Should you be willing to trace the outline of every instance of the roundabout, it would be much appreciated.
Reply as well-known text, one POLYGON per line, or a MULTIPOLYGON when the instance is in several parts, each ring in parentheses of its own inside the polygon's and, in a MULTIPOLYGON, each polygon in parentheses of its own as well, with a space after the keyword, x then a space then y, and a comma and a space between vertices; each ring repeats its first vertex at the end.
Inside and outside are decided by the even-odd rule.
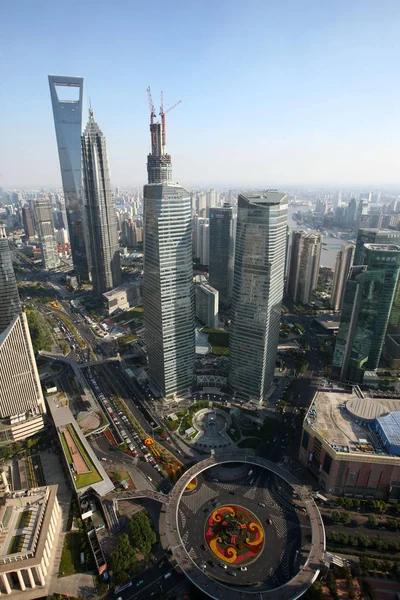
POLYGON ((272 462, 257 457, 240 454, 227 454, 219 458, 213 456, 191 467, 178 481, 170 495, 165 517, 165 530, 170 549, 179 566, 191 581, 212 598, 235 600, 242 600, 247 597, 259 600, 292 600, 301 596, 317 577, 325 556, 325 534, 319 511, 306 488, 301 486, 294 476, 272 462))
POLYGON ((214 510, 210 517, 206 520, 205 535, 205 539, 206 543, 214 555, 219 559, 229 564, 238 566, 254 561, 260 554, 263 548, 264 542, 264 529, 255 514, 241 506, 234 505, 226 506, 226 505, 214 510))

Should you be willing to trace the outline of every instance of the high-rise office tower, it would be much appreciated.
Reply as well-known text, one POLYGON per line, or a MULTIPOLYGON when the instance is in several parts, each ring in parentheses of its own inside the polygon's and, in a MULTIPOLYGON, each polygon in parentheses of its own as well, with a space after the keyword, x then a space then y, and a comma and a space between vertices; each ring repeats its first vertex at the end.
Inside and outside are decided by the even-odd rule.
POLYGON ((186 395, 193 383, 195 350, 193 269, 192 262, 191 233, 191 200, 189 192, 177 184, 171 183, 171 160, 165 149, 165 130, 162 122, 160 128, 152 128, 154 117, 154 108, 151 113, 152 147, 158 148, 162 139, 164 148, 162 155, 149 154, 148 165, 149 184, 144 186, 144 275, 143 294, 145 337, 150 377, 163 396, 186 395), (154 131, 158 137, 153 141, 154 131))
POLYGON ((207 209, 209 209, 217 205, 217 198, 218 194, 217 193, 214 189, 211 189, 207 192, 206 197, 206 203, 207 209))
POLYGON ((210 207, 209 230, 209 281, 211 286, 218 290, 220 305, 225 308, 229 307, 231 303, 234 253, 234 222, 232 208, 229 204, 225 203, 223 207, 210 207))
POLYGON ((203 283, 195 285, 195 295, 196 317, 204 326, 212 328, 218 328, 218 318, 219 298, 219 294, 217 290, 207 283, 203 283))
POLYGON ((293 298, 294 302, 299 302, 305 304, 310 304, 312 293, 317 288, 322 242, 322 238, 321 234, 308 233, 304 231, 293 231, 292 236, 290 264, 287 286, 288 294, 293 298))
POLYGON ((377 369, 381 355, 398 279, 400 266, 400 245, 366 244, 364 265, 357 265, 351 268, 343 298, 340 326, 337 336, 332 367, 332 373, 341 380, 362 383, 365 371, 377 369))
POLYGON ((239 194, 236 233, 236 244, 232 302, 232 318, 230 336, 230 350, 228 383, 235 391, 246 396, 254 397, 261 401, 265 398, 273 379, 279 335, 281 304, 283 295, 287 216, 287 195, 274 190, 239 194))
POLYGON ((354 265, 363 265, 366 255, 365 244, 391 244, 400 245, 400 231, 374 228, 360 228, 358 232, 356 243, 356 247, 354 259, 354 265))
POLYGON ((330 301, 332 309, 335 311, 340 311, 342 303, 343 295, 350 270, 353 265, 355 249, 354 244, 343 244, 337 255, 336 259, 331 296, 330 301))
POLYGON ((22 212, 23 226, 25 233, 25 239, 28 240, 34 237, 35 236, 35 232, 34 221, 32 216, 31 209, 27 206, 26 206, 22 208, 22 212))
POLYGON ((77 276, 82 279, 88 280, 90 271, 86 249, 87 231, 83 206, 81 184, 82 179, 81 158, 82 113, 83 101, 83 78, 49 75, 49 82, 62 180, 74 270, 77 276), (78 99, 71 100, 67 99, 63 100, 63 90, 69 92, 74 89, 78 90, 78 99))
POLYGON ((88 230, 87 241, 87 248, 94 294, 98 297, 121 283, 121 273, 115 210, 113 203, 105 137, 94 119, 93 109, 90 109, 88 122, 82 137, 83 200, 88 230))
POLYGON ((7 237, 4 223, 0 221, 0 333, 4 331, 15 317, 21 314, 22 312, 14 270, 13 268, 12 257, 7 237))
MULTIPOLYGON (((356 248, 354 260, 354 265, 361 265, 365 264, 366 258, 366 253, 365 244, 373 244, 400 245, 400 231, 386 229, 368 228, 360 228, 357 235, 356 248)), ((388 327, 388 333, 396 334, 400 334, 400 277, 399 277, 392 305, 388 327)))
POLYGON ((43 197, 35 200, 35 210, 38 227, 38 231, 42 255, 43 267, 46 270, 56 269, 59 265, 59 259, 57 251, 57 245, 55 240, 55 236, 51 206, 49 198, 43 197))
POLYGON ((356 223, 357 215, 357 207, 358 209, 357 200, 353 197, 350 201, 346 210, 346 223, 348 227, 354 227, 356 223))
POLYGON ((12 265, 11 253, 5 233, 4 226, 0 224, 0 382, 0 443, 16 440, 24 439, 42 429, 43 425, 42 413, 46 412, 26 317, 21 308, 15 276, 12 265))

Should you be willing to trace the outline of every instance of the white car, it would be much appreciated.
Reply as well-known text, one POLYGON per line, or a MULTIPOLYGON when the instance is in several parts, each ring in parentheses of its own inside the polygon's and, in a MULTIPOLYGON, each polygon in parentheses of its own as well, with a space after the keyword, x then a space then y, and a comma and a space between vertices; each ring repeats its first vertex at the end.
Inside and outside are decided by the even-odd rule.
POLYGON ((220 566, 224 569, 226 570, 227 569, 227 565, 223 563, 220 563, 220 566))
POLYGON ((241 568, 240 566, 240 571, 247 571, 247 567, 243 566, 241 568))

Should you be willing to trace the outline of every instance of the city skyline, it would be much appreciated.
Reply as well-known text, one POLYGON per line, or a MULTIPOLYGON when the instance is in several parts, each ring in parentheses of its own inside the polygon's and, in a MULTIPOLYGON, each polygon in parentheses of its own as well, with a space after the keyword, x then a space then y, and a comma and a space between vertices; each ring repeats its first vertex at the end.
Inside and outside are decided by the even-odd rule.
POLYGON ((140 185, 146 181, 146 166, 142 156, 150 150, 145 116, 147 112, 146 87, 152 83, 165 91, 166 110, 181 98, 183 102, 171 118, 174 125, 169 142, 175 158, 175 172, 180 184, 190 186, 207 181, 211 185, 265 186, 283 189, 290 185, 398 185, 396 80, 392 78, 400 48, 395 34, 400 17, 399 4, 388 2, 382 7, 370 2, 326 6, 310 0, 306 11, 294 2, 289 2, 291 10, 255 1, 243 6, 238 2, 228 3, 223 0, 217 6, 172 3, 159 21, 152 19, 153 7, 130 7, 117 11, 100 1, 94 14, 90 4, 80 8, 81 18, 71 26, 73 13, 63 16, 64 27, 59 28, 60 6, 42 14, 27 6, 24 12, 11 7, 5 21, 4 42, 9 54, 3 77, 9 91, 3 111, 3 150, 0 186, 60 186, 46 83, 47 73, 79 74, 86 79, 86 107, 90 95, 96 98, 96 112, 108 135, 110 161, 114 166, 114 183, 121 185, 140 185), (113 45, 101 45, 85 38, 85 24, 90 20, 97 29, 96 39, 102 39, 110 24, 117 33, 113 45), (180 39, 166 42, 160 32, 177 23, 186 23, 180 39), (153 28, 153 43, 146 54, 141 51, 149 21, 153 28), (239 35, 250 42, 245 48, 235 42, 239 35), (29 110, 24 106, 26 86, 30 92, 29 110), (64 47, 79 47, 79 51, 64 53, 64 47), (127 35, 133 21, 135 25, 135 36, 127 35), (27 46, 30 50, 30 69, 26 64, 27 46), (108 67, 107 86, 104 86, 104 67, 108 67), (266 22, 274 24, 264 36, 266 22), (132 56, 140 56, 132 70, 132 56), (193 26, 197 32, 197 42, 193 43, 193 26), (230 21, 226 22, 226 12, 229 7, 230 21), (157 60, 163 52, 163 61, 157 60))

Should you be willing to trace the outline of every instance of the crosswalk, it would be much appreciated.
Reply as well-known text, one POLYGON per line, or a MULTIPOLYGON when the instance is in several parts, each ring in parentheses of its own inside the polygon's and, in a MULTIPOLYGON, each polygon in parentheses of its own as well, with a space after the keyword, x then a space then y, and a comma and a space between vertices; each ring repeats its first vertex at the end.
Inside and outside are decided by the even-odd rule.
POLYGON ((183 496, 182 501, 186 506, 191 511, 196 514, 200 507, 215 495, 215 491, 205 484, 202 484, 200 488, 196 493, 189 496, 183 496))

